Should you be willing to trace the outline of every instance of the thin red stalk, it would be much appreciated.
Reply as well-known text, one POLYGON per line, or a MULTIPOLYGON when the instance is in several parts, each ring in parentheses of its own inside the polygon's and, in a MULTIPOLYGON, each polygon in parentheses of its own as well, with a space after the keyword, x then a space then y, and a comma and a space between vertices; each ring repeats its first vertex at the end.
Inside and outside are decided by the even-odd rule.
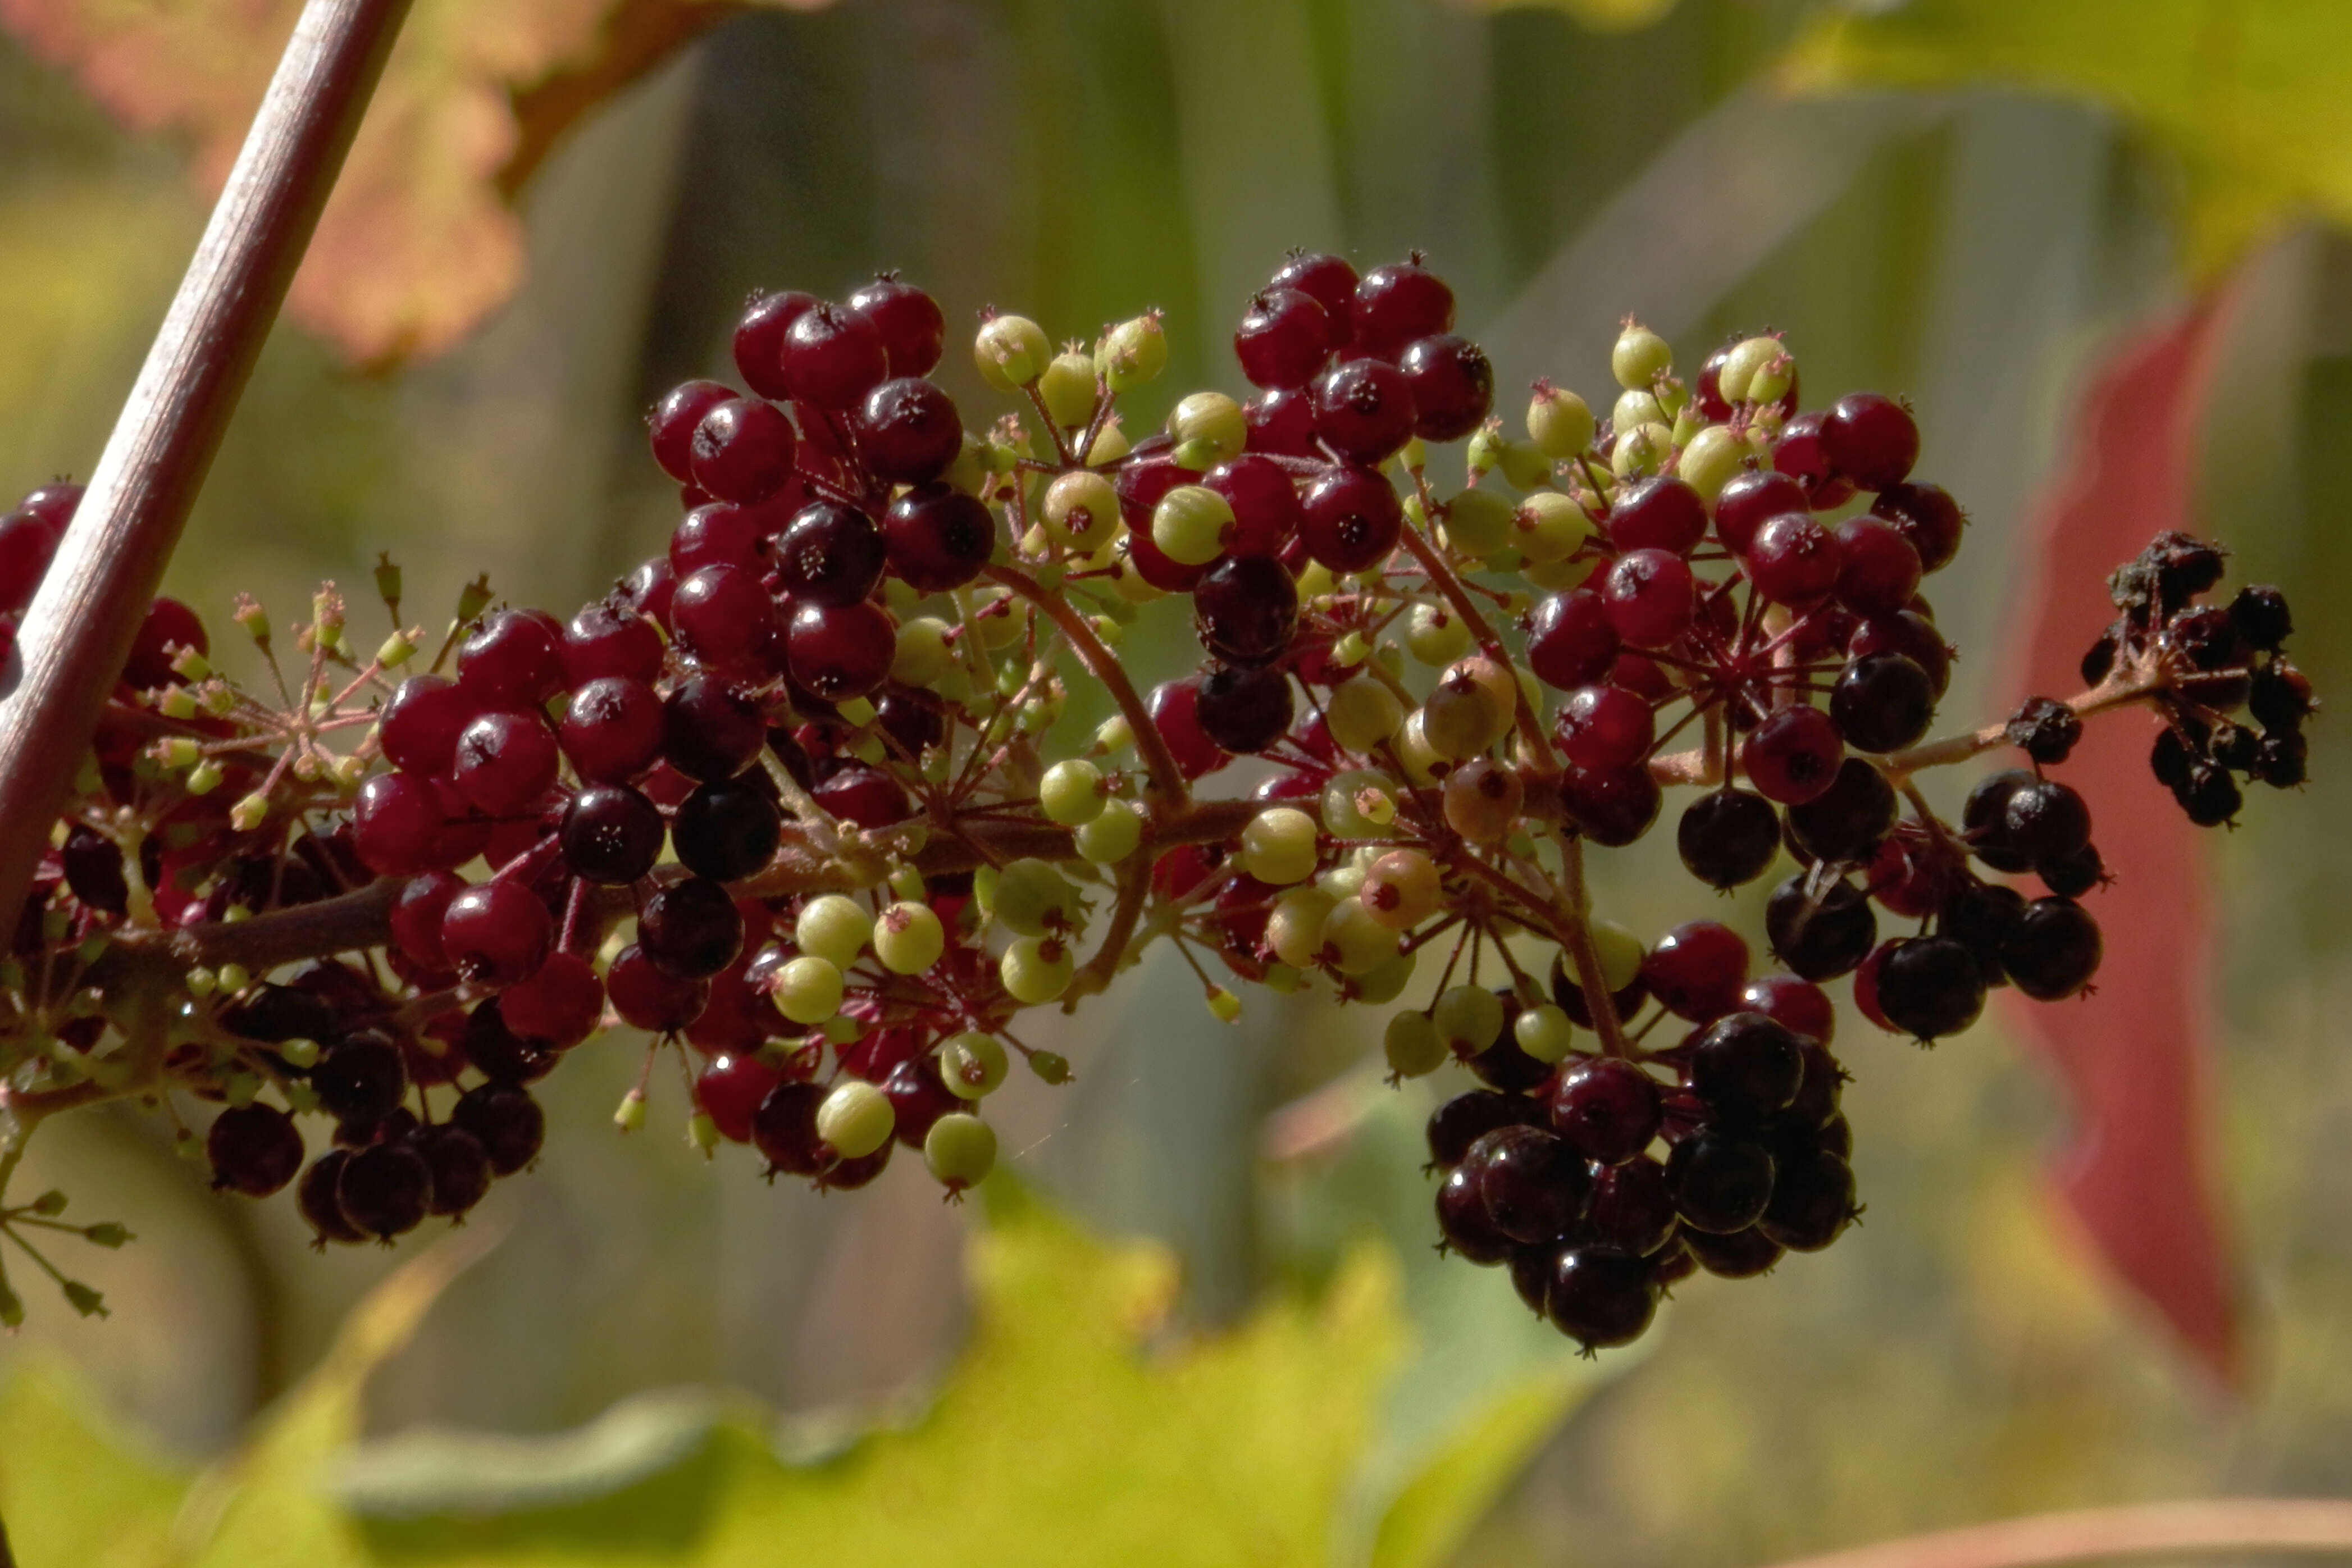
POLYGON ((2116 1507, 2027 1517, 1886 1542, 1784 1563, 1780 1568, 2027 1568, 2146 1554, 2199 1552, 2305 1552, 2338 1554, 2352 1552, 2352 1502, 2314 1500, 2230 1499, 2116 1507))
POLYGON ((407 0, 309 0, 198 247, 89 482, 89 489, 20 629, 0 702, 0 910, 20 904, 93 731, 336 178, 407 7, 407 0))

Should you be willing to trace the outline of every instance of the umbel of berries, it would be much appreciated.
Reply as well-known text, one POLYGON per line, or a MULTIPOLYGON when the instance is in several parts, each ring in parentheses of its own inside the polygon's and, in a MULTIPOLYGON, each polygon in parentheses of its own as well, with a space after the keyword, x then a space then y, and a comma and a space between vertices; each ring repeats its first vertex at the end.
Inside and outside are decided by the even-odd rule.
MULTIPOLYGON (((1062 1085, 1087 1066, 1035 1047, 1025 1012, 1083 1005, 1160 942, 1178 948, 1213 1019, 1236 1020, 1252 984, 1366 1008, 1393 1078, 1434 1079, 1428 1137, 1436 1236, 1588 1351, 1630 1343, 1693 1274, 1744 1279, 1841 1240, 1860 1213, 1842 1086, 1883 1044, 1836 1038, 1835 988, 1891 1037, 1933 1043, 1968 1028, 1996 989, 2058 1006, 2097 984, 2102 889, 2144 873, 2106 860, 2069 757, 2087 721, 2155 717, 2151 765, 2197 821, 2232 819, 2245 782, 2300 784, 2315 701, 2276 589, 2222 590, 2218 550, 2167 534, 2112 581, 2118 619, 2084 663, 2084 694, 2034 699, 1988 729, 1937 722, 1953 661, 1930 598, 1966 531, 1909 408, 1874 392, 1804 404, 1794 352, 1775 335, 1735 338, 1679 375, 1668 343, 1627 321, 1601 405, 1549 380, 1502 389, 1426 257, 1369 266, 1299 252, 1237 307, 1228 389, 1150 394, 1164 422, 1130 426, 1131 395, 1164 374, 1169 322, 1148 311, 1076 342, 993 308, 962 326, 922 289, 886 273, 838 300, 787 289, 749 300, 732 336, 733 379, 677 385, 649 412, 652 460, 678 486, 677 521, 606 594, 560 615, 465 589, 442 637, 404 622, 398 567, 375 572, 378 626, 328 584, 291 626, 242 599, 230 616, 270 675, 259 689, 216 672, 205 622, 173 600, 153 605, 0 970, 0 1069, 18 1120, 123 1092, 171 1106, 224 1202, 289 1194, 320 1247, 381 1245, 465 1217, 536 1166, 546 1135, 541 1086, 583 1048, 643 1051, 618 1128, 673 1116, 698 1151, 772 1181, 832 1192, 914 1179, 960 1199, 997 1161, 991 1099, 1017 1077, 1062 1085), (1683 923, 1636 934, 1592 907, 1589 861, 1664 834, 1689 874, 1683 923), (1119 646, 1145 613, 1192 632, 1198 658, 1139 689, 1119 646), (1913 777, 1992 752, 1955 821, 1934 814, 1913 777), (962 409, 932 374, 968 351, 990 406, 962 409), (1718 893, 1754 883, 1762 919, 1739 924, 1718 893), (1107 719, 1077 725, 1073 689, 1107 719)), ((0 617, 30 602, 79 491, 47 485, 0 520, 0 617)), ((0 1212, 11 1239, 31 1246, 47 1201, 0 1212)))

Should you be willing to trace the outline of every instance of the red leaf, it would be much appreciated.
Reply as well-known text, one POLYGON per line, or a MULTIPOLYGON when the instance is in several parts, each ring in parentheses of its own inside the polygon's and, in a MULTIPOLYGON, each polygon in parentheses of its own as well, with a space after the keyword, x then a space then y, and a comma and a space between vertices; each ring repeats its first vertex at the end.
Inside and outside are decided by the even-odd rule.
MULTIPOLYGON (((2116 885, 2089 902, 2105 932, 2105 956, 2093 996, 2052 1005, 2012 999, 2011 1017, 2059 1068, 2075 1106, 2074 1131, 2053 1173, 2060 1197, 2104 1262, 2159 1312, 2195 1356, 2226 1383, 2238 1373, 2238 1321, 2213 1154, 2211 917, 2206 831, 2191 825, 2148 769, 2156 721, 2135 710, 2090 725, 2063 774, 2094 804, 2097 842, 2116 885)), ((2063 696, 2082 689, 2078 662, 2113 616, 2105 578, 2161 530, 2192 531, 2196 441, 2226 300, 2210 293, 2126 337, 2104 360, 2084 399, 2074 447, 2039 503, 2030 527, 2039 584, 2016 605, 2026 666, 2013 693, 2063 696)))

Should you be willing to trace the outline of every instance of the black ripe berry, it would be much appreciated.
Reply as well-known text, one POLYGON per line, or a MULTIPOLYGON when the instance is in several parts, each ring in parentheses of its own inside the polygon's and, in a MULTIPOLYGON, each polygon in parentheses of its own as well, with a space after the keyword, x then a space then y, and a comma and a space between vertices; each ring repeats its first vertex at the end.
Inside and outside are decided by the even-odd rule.
POLYGON ((1773 1195, 1759 1228, 1774 1242, 1789 1250, 1808 1252, 1822 1250, 1833 1242, 1855 1215, 1854 1180, 1850 1165, 1840 1156, 1817 1148, 1784 1156, 1778 1161, 1773 1195))
POLYGON ((1787 879, 1775 889, 1767 904, 1766 929, 1772 952, 1786 967, 1803 979, 1817 983, 1853 972, 1869 953, 1876 940, 1876 921, 1868 898, 1853 885, 1839 879, 1816 888, 1804 874, 1787 879))
POLYGON ((322 1250, 329 1242, 355 1246, 366 1239, 366 1235, 343 1215, 337 1194, 341 1170, 350 1156, 347 1150, 331 1147, 303 1171, 297 1191, 297 1208, 314 1231, 314 1246, 322 1250))
POLYGON ((1699 1267, 1718 1278, 1736 1279, 1755 1278, 1769 1272, 1782 1258, 1785 1249, 1758 1225, 1733 1233, 1711 1234, 1687 1228, 1681 1237, 1699 1267))
POLYGON ((1266 752, 1287 731, 1295 710, 1288 676, 1279 667, 1227 667, 1212 669, 1200 682, 1195 703, 1196 719, 1203 733, 1221 749, 1236 754, 1266 752))
POLYGON ((1967 1029, 1981 1013, 1985 993, 1983 968, 1976 954, 1966 944, 1948 937, 1938 936, 1894 942, 1886 947, 1876 975, 1877 1006, 1890 1023, 1925 1043, 1967 1029))
POLYGON ((1571 1061, 1549 1094, 1549 1124, 1578 1154, 1602 1165, 1616 1165, 1635 1159, 1646 1149, 1660 1126, 1661 1106, 1658 1084, 1633 1062, 1619 1058, 1596 1058, 1571 1061))
POLYGON ((2067 705, 2044 697, 2032 697, 2024 701, 2005 723, 2005 739, 2022 749, 2035 763, 2047 767, 2064 762, 2083 734, 2083 721, 2067 705))
POLYGON ((401 1052, 390 1036, 370 1028, 354 1034, 326 1050, 311 1069, 310 1083, 322 1110, 340 1120, 371 1123, 388 1114, 405 1094, 407 1080, 401 1052))
POLYGON ((720 882, 737 881, 765 868, 782 841, 782 814, 771 793, 751 781, 760 775, 749 774, 738 779, 700 784, 679 804, 669 832, 679 861, 697 876, 720 882))
POLYGON ((272 1194, 290 1182, 302 1164, 303 1142, 289 1115, 278 1108, 258 1101, 224 1110, 207 1131, 206 1148, 215 1188, 257 1198, 272 1194))
POLYGON ((1927 671, 1906 655, 1897 653, 1873 653, 1852 662, 1842 671, 1832 689, 1830 711, 1846 742, 1860 752, 1890 753, 1918 742, 1927 732, 1935 712, 1935 689, 1927 671))
POLYGON ((1488 1217, 1496 1230, 1512 1240, 1530 1244, 1561 1239, 1582 1215, 1590 1194, 1591 1176, 1583 1159, 1557 1135, 1538 1127, 1513 1125, 1485 1134, 1470 1148, 1456 1173, 1468 1173, 1476 1184, 1488 1217))
POLYGON ((1798 1037, 1780 1023, 1761 1014, 1740 1011, 1710 1024, 1688 1047, 1686 1077, 1690 1089, 1716 1117, 1727 1122, 1752 1122, 1790 1106, 1804 1079, 1804 1063, 1798 1037))
POLYGON ((1865 861, 1894 826, 1899 811, 1895 792, 1879 769, 1860 757, 1846 757, 1828 789, 1807 802, 1788 807, 1786 816, 1789 836, 1797 847, 1821 860, 1842 863, 1865 861))
POLYGON ((1769 802, 1755 792, 1727 787, 1703 795, 1687 806, 1677 826, 1677 847, 1685 868, 1699 879, 1721 889, 1753 880, 1769 868, 1780 845, 1780 817, 1769 802))
POLYGON ((1746 1229, 1765 1214, 1776 1176, 1773 1157, 1764 1143, 1721 1130, 1704 1126, 1675 1143, 1666 1165, 1667 1178, 1679 1215, 1686 1228, 1717 1235, 1746 1229))
POLYGON ((1508 1126, 1538 1124, 1544 1117, 1541 1104, 1522 1095, 1478 1089, 1454 1097, 1432 1113, 1424 1131, 1432 1161, 1436 1167, 1448 1170, 1460 1163, 1473 1143, 1486 1133, 1508 1126))
POLYGON ((523 1170, 536 1159, 544 1137, 544 1114, 540 1106, 525 1089, 494 1081, 467 1091, 458 1101, 451 1116, 451 1123, 471 1133, 480 1142, 497 1176, 508 1176, 523 1170))
POLYGON ((1656 1294, 1648 1268, 1637 1255, 1612 1247, 1577 1247, 1559 1252, 1545 1297, 1547 1315, 1559 1331, 1588 1351, 1630 1344, 1646 1330, 1654 1313, 1656 1294))
POLYGON ((457 1125, 446 1124, 419 1131, 412 1144, 425 1163, 430 1176, 430 1214, 446 1217, 463 1216, 485 1196, 495 1175, 487 1149, 474 1134, 457 1125))
POLYGON ((1451 1172, 1439 1185, 1434 1201, 1442 1245, 1449 1252, 1483 1267, 1506 1261, 1513 1250, 1513 1242, 1496 1227, 1488 1214, 1475 1173, 1465 1165, 1451 1172))
POLYGON ((431 1167, 415 1149, 403 1142, 373 1144, 352 1152, 343 1164, 337 1182, 337 1200, 345 1217, 353 1227, 387 1242, 418 1226, 429 1211, 433 1201, 431 1167))
POLYGON ((2021 992, 2038 1000, 2053 1001, 2077 994, 2087 984, 2100 965, 2103 951, 2100 931, 2091 914, 2071 898, 2053 896, 2027 904, 1999 951, 2001 963, 2021 992))

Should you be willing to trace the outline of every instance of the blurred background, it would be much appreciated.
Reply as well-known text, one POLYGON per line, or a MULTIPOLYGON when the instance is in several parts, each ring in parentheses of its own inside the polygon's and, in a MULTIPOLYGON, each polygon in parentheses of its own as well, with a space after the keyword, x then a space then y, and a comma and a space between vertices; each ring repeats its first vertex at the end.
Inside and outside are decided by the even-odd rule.
MULTIPOLYGON (((362 592, 378 549, 405 564, 411 615, 433 622, 478 571, 512 599, 568 612, 665 538, 676 499, 645 451, 641 410, 678 378, 726 374, 731 319, 755 287, 844 292, 884 267, 931 289, 959 322, 992 302, 1076 337, 1151 305, 1165 309, 1174 359, 1129 428, 1197 385, 1243 390, 1223 344, 1248 295, 1291 246, 1339 249, 1366 267, 1418 247, 1457 289, 1462 326, 1495 357, 1505 413, 1537 373, 1603 400, 1618 319, 1633 311, 1675 341, 1685 372, 1727 331, 1784 329, 1814 403, 1862 387, 1907 395, 1926 433, 1919 472, 1958 493, 1974 519, 1961 562, 1930 586, 1960 661, 1948 719, 1990 716, 2031 500, 2061 459, 2084 374, 2114 332, 2186 295, 2183 162, 2128 114, 2023 85, 1790 95, 1782 62, 1824 12, 1787 0, 1685 0, 1650 26, 1597 31, 1559 8, 1467 11, 1417 0, 850 0, 826 10, 741 13, 617 96, 559 146, 520 200, 528 271, 519 293, 447 354, 362 373, 292 324, 273 337, 165 585, 221 626, 238 591, 291 619, 321 577, 362 592)), ((2352 921, 2345 917, 2352 762, 2341 725, 2318 724, 2307 791, 2252 801, 2242 828, 2216 838, 2224 1023, 2214 1089, 2251 1352, 2242 1388, 2219 1390, 2078 1246, 2042 1186, 2063 1105, 1999 1012, 1930 1055, 1843 1022, 1866 1226, 1759 1282, 1693 1281, 1642 1353, 1615 1355, 1459 1553, 1461 1562, 1738 1564, 2022 1510, 2223 1492, 2352 1493, 2352 921)), ((668 1384, 723 1384, 793 1411, 919 1396, 951 1360, 968 1321, 959 1255, 968 1224, 913 1170, 832 1200, 760 1182, 747 1150, 693 1156, 674 1085, 640 1138, 615 1138, 609 1120, 641 1053, 610 1037, 550 1080, 547 1159, 490 1201, 514 1231, 457 1286, 371 1393, 370 1422, 551 1432, 668 1384)), ((1162 1237, 1181 1258, 1187 1321, 1213 1329, 1280 1289, 1322 1280, 1349 1240, 1386 1236, 1406 1251, 1406 1307, 1425 1345, 1477 1352, 1437 1377, 1498 1387, 1557 1359, 1496 1276, 1429 1268, 1416 1123, 1439 1091, 1412 1086, 1303 1157, 1267 1151, 1267 1120, 1310 1093, 1350 1114, 1378 1047, 1375 1022, 1255 994, 1238 1027, 1216 1024, 1172 963, 1031 1038, 1076 1065, 1072 1087, 1013 1084, 1003 1113, 1010 1165, 1101 1231, 1162 1237)), ((60 1349, 181 1456, 213 1454, 318 1355, 344 1311, 396 1258, 307 1250, 290 1204, 217 1200, 146 1120, 100 1114, 58 1123, 34 1146, 26 1192, 55 1182, 142 1239, 88 1268, 116 1314, 83 1323, 46 1301, 0 1360, 60 1349)), ((181 145, 122 130, 74 83, 0 34, 0 491, 89 469, 205 218, 181 145)), ((2323 595, 2352 579, 2352 251, 2319 224, 2286 221, 2242 253, 2200 465, 2205 513, 2247 579, 2288 584, 2301 613, 2295 655, 2324 694, 2352 689, 2352 631, 2323 595)), ((1706 911, 1760 939, 1760 890, 1710 910, 1661 845, 1597 858, 1601 909, 1646 936, 1706 911)), ((1141 679, 1192 657, 1179 605, 1150 608, 1125 652, 1141 679)), ((941 377, 970 412, 995 406, 952 346, 941 377)))

